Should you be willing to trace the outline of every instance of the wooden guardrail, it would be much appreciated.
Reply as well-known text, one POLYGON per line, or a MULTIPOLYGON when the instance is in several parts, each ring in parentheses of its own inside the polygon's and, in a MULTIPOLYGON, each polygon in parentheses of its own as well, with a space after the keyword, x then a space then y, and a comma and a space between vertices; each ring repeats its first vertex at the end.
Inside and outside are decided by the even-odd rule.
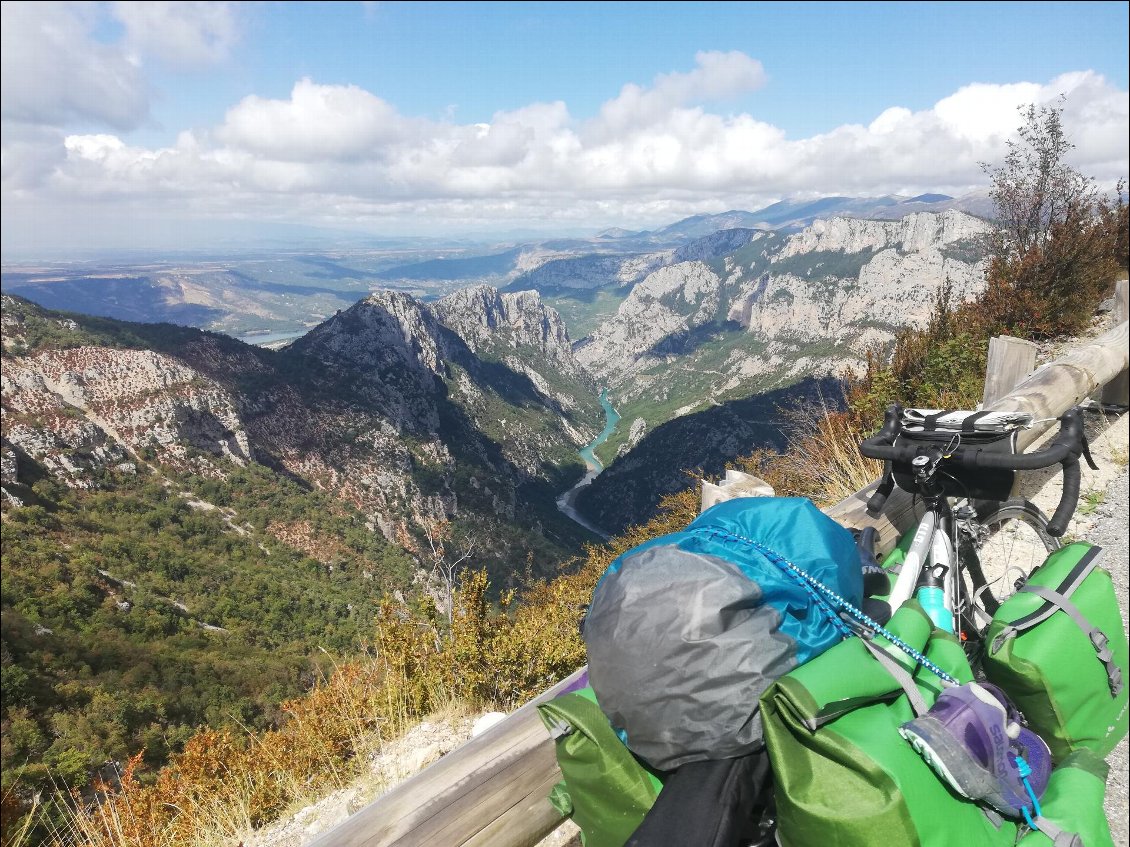
MULTIPOLYGON (((536 705, 555 696, 579 676, 578 672, 513 713, 506 719, 396 787, 311 843, 309 847, 532 847, 560 825, 562 819, 546 798, 559 775, 553 744, 536 711, 536 705)), ((1038 419, 1052 419, 1108 386, 1104 401, 1125 404, 1125 376, 1128 366, 1127 281, 1120 282, 1115 314, 1118 326, 1027 376, 1001 399, 985 404, 988 409, 1028 411, 1038 419), (1110 390, 1123 392, 1117 397, 1110 396, 1110 390)), ((914 520, 910 497, 897 490, 890 495, 884 514, 878 520, 866 516, 865 505, 875 483, 824 511, 847 527, 877 526, 880 550, 889 549, 914 520)), ((1043 434, 1039 428, 1023 432, 1019 445, 1026 446, 1043 434)))

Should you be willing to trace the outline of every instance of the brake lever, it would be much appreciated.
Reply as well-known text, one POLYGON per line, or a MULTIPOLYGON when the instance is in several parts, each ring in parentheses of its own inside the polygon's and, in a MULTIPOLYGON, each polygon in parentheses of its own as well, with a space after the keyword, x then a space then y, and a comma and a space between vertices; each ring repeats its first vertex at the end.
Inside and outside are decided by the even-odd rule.
POLYGON ((1092 457, 1089 447, 1089 441, 1085 432, 1081 435, 1082 445, 1082 455, 1085 459, 1090 469, 1097 471, 1099 469, 1092 457))

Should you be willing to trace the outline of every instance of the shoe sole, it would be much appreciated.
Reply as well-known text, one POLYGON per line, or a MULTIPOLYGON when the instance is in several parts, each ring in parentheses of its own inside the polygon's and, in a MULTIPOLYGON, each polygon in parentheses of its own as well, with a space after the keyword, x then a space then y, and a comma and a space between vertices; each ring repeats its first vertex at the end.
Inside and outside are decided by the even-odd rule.
POLYGON ((915 750, 936 773, 944 780, 946 784, 959 794, 968 799, 975 799, 966 794, 962 789, 940 755, 936 753, 925 738, 904 728, 899 728, 899 734, 908 741, 915 750))

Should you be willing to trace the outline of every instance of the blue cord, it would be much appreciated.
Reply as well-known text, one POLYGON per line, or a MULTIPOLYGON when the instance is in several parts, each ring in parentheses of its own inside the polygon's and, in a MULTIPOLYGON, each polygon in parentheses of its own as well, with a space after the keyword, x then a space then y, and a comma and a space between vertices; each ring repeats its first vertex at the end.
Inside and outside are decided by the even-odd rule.
POLYGON ((861 611, 844 598, 778 553, 756 541, 715 528, 702 527, 693 529, 693 533, 740 542, 754 549, 783 569, 806 589, 817 601, 818 606, 846 637, 856 633, 842 621, 838 613, 842 611, 861 624, 884 638, 949 685, 958 685, 958 681, 918 651, 861 611))
MULTIPOLYGON (((1032 772, 1031 768, 1022 756, 1016 756, 1015 761, 1018 771, 1020 777, 1027 793, 1032 801, 1032 808, 1037 818, 1042 816, 1042 810, 1040 806, 1038 798, 1032 788, 1028 778, 1032 772)), ((1023 807, 1022 811, 1026 821, 1030 828, 1036 831, 1040 831, 1028 807, 1023 807)))

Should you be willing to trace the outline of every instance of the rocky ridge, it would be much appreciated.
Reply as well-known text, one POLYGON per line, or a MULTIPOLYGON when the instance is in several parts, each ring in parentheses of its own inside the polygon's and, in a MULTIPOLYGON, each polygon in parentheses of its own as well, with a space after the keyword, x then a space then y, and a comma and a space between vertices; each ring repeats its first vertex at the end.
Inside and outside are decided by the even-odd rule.
POLYGON ((721 258, 680 262, 654 271, 636 285, 614 316, 580 344, 576 355, 598 380, 612 388, 618 404, 649 396, 661 401, 672 370, 716 370, 706 395, 720 395, 759 383, 784 384, 810 374, 829 373, 860 360, 867 347, 890 340, 900 328, 923 325, 942 286, 949 284, 956 299, 971 297, 983 283, 985 249, 980 244, 990 225, 969 215, 952 211, 943 213, 916 213, 897 221, 869 221, 839 218, 818 222, 791 236, 741 229, 740 247, 721 258), (731 349, 721 356, 715 340, 727 335, 731 349), (748 334, 744 341, 732 336, 739 329, 748 334), (691 357, 678 355, 689 345, 691 357))
MULTIPOLYGON (((551 505, 571 461, 582 472, 574 451, 594 435, 600 412, 593 387, 574 361, 561 320, 532 293, 507 298, 502 332, 509 355, 501 362, 478 357, 458 331, 444 326, 430 308, 403 294, 380 292, 335 315, 285 351, 268 351, 205 332, 95 320, 104 333, 9 297, 4 298, 3 441, 5 494, 18 501, 21 463, 32 462, 74 486, 95 486, 105 471, 123 472, 144 463, 207 477, 225 476, 230 463, 264 462, 353 504, 370 518, 370 527, 395 543, 406 543, 421 520, 428 517, 479 524, 499 562, 524 554, 509 548, 516 531, 541 544, 571 544, 584 535, 551 505), (45 345, 34 340, 45 333, 58 337, 45 345), (507 531, 484 529, 505 523, 507 531)), ((480 330, 461 329, 476 346, 485 344, 497 315, 485 309, 479 317, 462 316, 480 330)))

